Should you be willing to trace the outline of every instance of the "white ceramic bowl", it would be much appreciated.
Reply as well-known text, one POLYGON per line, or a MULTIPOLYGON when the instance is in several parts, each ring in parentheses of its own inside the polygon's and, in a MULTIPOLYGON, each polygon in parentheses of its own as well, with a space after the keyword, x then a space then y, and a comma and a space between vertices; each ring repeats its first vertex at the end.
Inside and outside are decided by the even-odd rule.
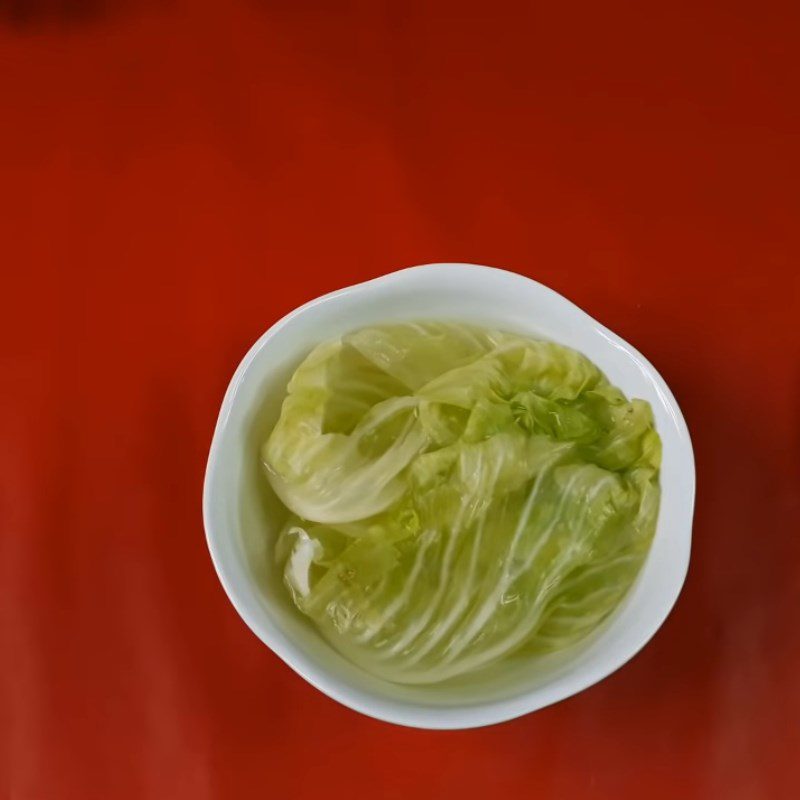
POLYGON ((463 264, 436 264, 406 269, 320 297, 300 307, 272 326, 250 349, 233 376, 223 402, 211 446, 204 488, 203 511, 209 549, 220 579, 234 607, 257 636, 302 677, 329 696, 358 711, 386 721, 423 728, 451 729, 481 726, 507 720, 538 709, 579 692, 612 673, 639 651, 662 624, 679 595, 688 568, 695 486, 693 453, 685 421, 671 392, 656 370, 632 347, 555 291, 523 276, 493 268, 463 264), (342 658, 292 606, 270 557, 271 541, 284 517, 260 468, 259 450, 278 415, 289 376, 300 361, 319 342, 369 324, 425 318, 459 320, 551 339, 579 350, 597 364, 628 396, 649 400, 663 444, 662 501, 655 538, 644 568, 626 599, 603 628, 571 651, 536 661, 512 659, 483 673, 431 686, 399 686, 372 677, 342 658))

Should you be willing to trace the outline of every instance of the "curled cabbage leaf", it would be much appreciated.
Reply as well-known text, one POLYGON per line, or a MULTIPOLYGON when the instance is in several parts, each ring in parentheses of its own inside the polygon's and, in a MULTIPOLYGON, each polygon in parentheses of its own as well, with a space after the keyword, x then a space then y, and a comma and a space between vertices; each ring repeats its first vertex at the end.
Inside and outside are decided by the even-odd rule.
POLYGON ((318 346, 295 371, 277 423, 262 451, 269 482, 291 514, 274 550, 294 603, 346 657, 378 676, 402 683, 432 683, 478 669, 517 652, 547 652, 572 645, 597 627, 618 605, 637 575, 653 538, 659 503, 660 443, 647 402, 626 399, 585 356, 555 343, 458 324, 428 322, 370 327, 318 346))

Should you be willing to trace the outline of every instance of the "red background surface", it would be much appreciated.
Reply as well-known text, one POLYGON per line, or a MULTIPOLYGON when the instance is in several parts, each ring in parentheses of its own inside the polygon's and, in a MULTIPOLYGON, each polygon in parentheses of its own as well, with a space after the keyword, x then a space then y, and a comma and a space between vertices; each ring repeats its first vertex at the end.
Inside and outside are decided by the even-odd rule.
POLYGON ((230 2, 3 2, 0 22, 0 261, 3 277, 0 476, 2 632, 0 797, 14 800, 290 797, 790 798, 800 785, 800 285, 799 14, 797 3, 612 3, 230 2), (673 386, 697 448, 698 494, 692 565, 677 608, 654 640, 634 661, 600 685, 554 707, 492 729, 450 733, 410 731, 358 716, 304 684, 246 629, 221 591, 206 551, 200 513, 202 476, 216 412, 229 376, 251 342, 283 313, 318 294, 410 263, 464 259, 515 269, 563 292, 647 354, 673 386))

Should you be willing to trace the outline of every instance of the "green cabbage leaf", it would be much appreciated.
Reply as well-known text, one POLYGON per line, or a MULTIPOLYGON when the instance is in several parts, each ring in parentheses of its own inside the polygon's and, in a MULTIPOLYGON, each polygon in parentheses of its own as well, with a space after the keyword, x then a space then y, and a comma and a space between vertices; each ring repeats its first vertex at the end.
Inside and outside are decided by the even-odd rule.
POLYGON ((599 626, 620 603, 641 569, 653 536, 659 507, 658 473, 662 449, 647 402, 628 399, 586 358, 569 347, 456 323, 391 324, 363 329, 317 347, 293 373, 278 422, 262 450, 269 483, 290 513, 274 549, 293 601, 343 655, 379 677, 402 683, 434 683, 487 666, 514 653, 539 653, 570 647, 599 626))

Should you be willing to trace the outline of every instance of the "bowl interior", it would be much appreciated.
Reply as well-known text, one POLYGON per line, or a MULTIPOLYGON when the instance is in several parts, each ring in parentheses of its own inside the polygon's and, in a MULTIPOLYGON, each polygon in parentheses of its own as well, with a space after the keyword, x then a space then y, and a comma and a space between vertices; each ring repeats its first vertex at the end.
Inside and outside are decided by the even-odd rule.
POLYGON ((554 702, 596 682, 630 658, 657 630, 678 596, 688 564, 695 473, 688 433, 673 397, 659 375, 636 351, 555 292, 521 276, 494 269, 464 265, 432 265, 403 271, 314 300, 277 324, 256 343, 235 374, 225 398, 211 452, 204 500, 207 535, 215 565, 232 602, 254 632, 299 673, 327 694, 363 712, 392 721, 425 727, 462 727, 499 721, 554 702), (480 672, 432 686, 403 686, 376 679, 343 659, 293 607, 271 558, 272 542, 286 515, 269 488, 259 463, 259 449, 277 418, 291 372, 317 343, 369 324, 422 319, 447 319, 494 327, 557 341, 579 350, 597 364, 627 395, 650 401, 663 442, 662 503, 656 534, 646 565, 622 605, 601 629, 572 650, 541 658, 513 658, 480 672))

